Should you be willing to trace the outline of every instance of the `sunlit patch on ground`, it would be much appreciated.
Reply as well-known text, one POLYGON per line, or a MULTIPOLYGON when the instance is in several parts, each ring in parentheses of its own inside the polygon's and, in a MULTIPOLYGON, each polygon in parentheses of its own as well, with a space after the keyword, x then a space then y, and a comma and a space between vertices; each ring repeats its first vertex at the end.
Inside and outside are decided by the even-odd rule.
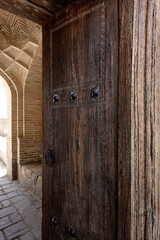
POLYGON ((1 137, 0 135, 0 152, 1 150, 3 154, 6 155, 7 151, 6 146, 7 148, 7 138, 5 137, 1 137))
POLYGON ((1 160, 0 158, 0 178, 4 177, 5 175, 6 177, 7 171, 5 164, 1 161, 1 160))

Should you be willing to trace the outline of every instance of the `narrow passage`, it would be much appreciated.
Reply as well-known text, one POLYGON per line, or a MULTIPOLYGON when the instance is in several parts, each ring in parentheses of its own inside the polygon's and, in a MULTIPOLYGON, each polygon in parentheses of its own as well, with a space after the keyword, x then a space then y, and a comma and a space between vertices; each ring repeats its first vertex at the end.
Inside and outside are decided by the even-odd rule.
POLYGON ((30 193, 20 185, 18 181, 11 181, 6 175, 6 169, 4 165, 0 159, 0 240, 41 240, 41 228, 42 214, 41 203, 30 193))

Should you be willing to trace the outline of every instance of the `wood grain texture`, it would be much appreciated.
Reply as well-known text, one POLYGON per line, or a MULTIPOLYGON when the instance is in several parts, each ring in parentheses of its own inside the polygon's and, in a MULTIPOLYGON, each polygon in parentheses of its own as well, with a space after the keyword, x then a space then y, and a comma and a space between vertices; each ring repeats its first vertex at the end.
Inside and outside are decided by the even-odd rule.
POLYGON ((160 239, 159 230, 160 226, 159 221, 159 116, 159 74, 159 34, 160 36, 159 16, 160 6, 158 0, 140 1, 136 0, 129 4, 129 1, 120 1, 120 21, 119 72, 119 137, 119 227, 119 239, 136 240, 134 239, 155 240, 160 239))
POLYGON ((62 18, 58 16, 59 22, 58 26, 58 21, 53 24, 53 20, 44 29, 44 97, 44 104, 45 108, 44 117, 44 139, 45 137, 44 149, 45 153, 49 147, 54 151, 54 167, 49 167, 44 164, 43 173, 43 209, 44 213, 43 222, 43 240, 56 239, 63 240, 71 239, 68 232, 69 228, 72 227, 76 230, 76 239, 83 240, 87 240, 91 239, 98 240, 117 240, 117 195, 118 191, 117 187, 117 148, 118 138, 117 133, 118 129, 117 114, 118 52, 118 9, 116 1, 100 2, 95 0, 95 5, 90 5, 89 1, 74 6, 70 13, 68 9, 61 14, 62 18), (96 86, 100 88, 100 95, 95 99, 91 97, 91 90, 96 86), (69 95, 71 91, 76 91, 78 95, 77 100, 71 102, 69 95), (56 217, 58 224, 56 228, 51 224, 51 217, 56 217), (59 100, 56 104, 51 100, 54 94, 59 94, 59 100), (47 30, 50 26, 50 37, 47 30))
POLYGON ((133 1, 124 0, 126 1, 119 1, 119 91, 118 114, 118 127, 119 131, 118 138, 118 240, 130 240, 131 224, 131 98, 132 60, 132 41, 133 7, 133 1))
POLYGON ((134 208, 132 209, 133 213, 132 217, 135 224, 132 234, 132 238, 135 239, 136 234, 140 239, 159 239, 159 221, 156 219, 159 214, 158 209, 159 202, 157 200, 159 197, 159 177, 157 171, 158 158, 156 157, 158 149, 155 148, 156 144, 156 117, 156 101, 155 97, 157 80, 155 76, 157 69, 155 68, 156 60, 156 54, 158 50, 156 45, 157 43, 156 34, 159 34, 159 29, 157 28, 159 24, 158 19, 159 16, 158 1, 147 1, 143 2, 137 1, 134 7, 134 22, 135 26, 133 30, 133 72, 134 72, 133 81, 132 110, 135 105, 133 115, 133 123, 132 121, 134 147, 132 150, 134 153, 132 160, 134 160, 134 166, 131 168, 135 171, 132 176, 133 181, 132 192, 132 199, 134 199, 134 208), (140 227, 136 226, 139 221, 140 227))
POLYGON ((55 13, 63 9, 72 3, 76 1, 77 0, 26 0, 26 2, 32 3, 48 11, 49 12, 55 13))
POLYGON ((154 75, 152 75, 152 79, 154 79, 153 83, 155 87, 153 88, 152 89, 152 111, 154 114, 152 119, 154 119, 154 123, 152 128, 153 134, 153 140, 154 144, 152 148, 153 149, 152 154, 153 152, 152 156, 154 159, 152 166, 152 174, 154 174, 154 179, 152 185, 152 199, 153 204, 152 204, 154 211, 153 220, 152 218, 153 234, 152 232, 153 239, 159 239, 160 237, 160 211, 158 206, 160 206, 160 178, 159 174, 160 164, 160 148, 159 150, 160 142, 160 130, 159 132, 160 126, 160 95, 160 83, 159 79, 160 73, 160 69, 159 65, 160 59, 160 53, 159 49, 160 43, 160 21, 159 23, 160 15, 160 3, 158 0, 155 5, 154 12, 154 23, 153 27, 154 31, 153 30, 154 48, 153 54, 154 60, 154 75))
MULTIPOLYGON (((10 12, 41 24, 43 24, 47 21, 49 17, 54 16, 55 14, 74 2, 77 0, 74 0, 29 0, 1 0, 0 3, 0 8, 1 8, 10 12)), ((92 2, 94 0, 90 1, 92 2)))
POLYGON ((74 17, 71 15, 75 13, 74 9, 78 11, 82 10, 83 12, 83 7, 85 10, 86 4, 93 5, 91 4, 95 5, 95 2, 102 2, 102 0, 86 0, 85 4, 83 0, 80 1, 76 0, 60 0, 62 1, 57 0, 51 1, 53 0, 38 1, 40 0, 1 0, 0 3, 0 8, 27 19, 40 24, 45 25, 49 19, 52 19, 58 21, 53 17, 55 16, 62 20, 62 14, 67 15, 71 17, 74 17), (68 14, 68 10, 69 12, 71 9, 71 13, 68 14), (65 12, 64 9, 68 9, 65 12), (58 15, 56 14, 59 13, 58 15))
POLYGON ((127 0, 119 0, 119 40, 118 42, 117 13, 117 1, 90 1, 78 2, 68 7, 64 11, 59 11, 70 2, 36 1, 8 1, 0 1, 0 7, 37 22, 43 24, 47 21, 43 34, 44 39, 43 48, 44 59, 43 63, 44 73, 43 87, 44 91, 44 109, 43 113, 44 125, 44 148, 45 152, 49 147, 55 147, 56 159, 60 160, 57 165, 57 171, 44 165, 43 172, 43 189, 44 193, 43 202, 44 215, 43 220, 43 239, 71 239, 68 235, 68 226, 74 226, 78 233, 77 239, 109 239, 130 240, 140 239, 149 240, 156 240, 160 239, 159 225, 160 221, 159 207, 160 203, 159 192, 159 163, 160 159, 159 146, 160 141, 159 130, 160 119, 159 94, 160 89, 159 80, 159 66, 160 58, 159 49, 160 29, 159 20, 160 4, 158 0, 131 1, 127 0), (102 94, 98 101, 91 100, 88 92, 95 84, 100 87, 102 94), (60 220, 59 231, 55 231, 50 222, 53 215, 58 216, 60 220), (61 96, 59 103, 52 108, 49 102, 55 91, 61 96), (74 103, 70 103, 69 92, 72 88, 78 92, 79 99, 74 103), (117 108, 118 57, 119 52, 119 105, 117 108), (117 185, 117 140, 118 142, 118 188, 117 185), (54 15, 56 11, 60 12, 48 22, 48 17, 54 15), (117 110, 118 108, 118 125, 119 132, 117 136, 117 110), (106 5, 99 9, 98 4, 106 5), (118 203, 118 216, 117 213, 117 201, 118 203))

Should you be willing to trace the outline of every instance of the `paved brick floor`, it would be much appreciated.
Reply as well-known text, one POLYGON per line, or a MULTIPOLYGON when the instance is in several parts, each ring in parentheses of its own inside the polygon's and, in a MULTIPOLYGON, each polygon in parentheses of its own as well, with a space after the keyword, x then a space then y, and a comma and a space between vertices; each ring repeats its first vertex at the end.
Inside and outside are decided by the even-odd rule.
MULTIPOLYGON (((4 177, 0 177, 0 240, 41 240, 41 222, 42 216, 41 205, 39 201, 30 193, 20 185, 18 181, 10 181, 7 176, 2 176, 4 177)), ((0 167, 2 167, 2 163, 0 161, 0 167)))

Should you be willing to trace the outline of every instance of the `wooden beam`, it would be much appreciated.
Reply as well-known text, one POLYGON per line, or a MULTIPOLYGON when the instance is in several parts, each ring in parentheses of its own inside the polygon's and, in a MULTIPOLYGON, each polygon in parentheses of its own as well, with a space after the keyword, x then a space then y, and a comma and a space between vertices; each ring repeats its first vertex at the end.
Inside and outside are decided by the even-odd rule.
MULTIPOLYGON (((56 0, 53 1, 49 0, 5 0, 1 0, 0 3, 0 8, 4 9, 17 15, 28 19, 41 24, 43 25, 47 20, 61 10, 76 1, 74 0, 60 0, 62 1, 56 0)), ((91 0, 92 3, 93 0, 91 0)))
POLYGON ((43 25, 47 20, 49 18, 55 14, 48 10, 47 10, 42 7, 36 5, 36 4, 28 2, 29 1, 23 0, 1 0, 0 3, 0 8, 1 8, 19 16, 23 17, 29 20, 31 20, 38 23, 43 25))
POLYGON ((41 13, 46 14, 50 16, 54 16, 52 15, 55 13, 50 10, 46 8, 42 7, 42 6, 37 4, 32 1, 22 0, 18 0, 18 2, 27 7, 35 8, 36 11, 40 11, 41 13))

